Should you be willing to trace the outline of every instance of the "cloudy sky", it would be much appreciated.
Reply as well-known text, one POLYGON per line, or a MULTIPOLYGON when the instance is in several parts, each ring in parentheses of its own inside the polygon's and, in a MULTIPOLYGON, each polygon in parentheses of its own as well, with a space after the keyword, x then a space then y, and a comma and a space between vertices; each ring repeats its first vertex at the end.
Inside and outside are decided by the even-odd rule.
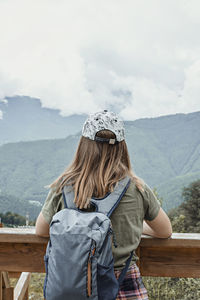
POLYGON ((144 117, 151 117, 182 112, 200 111, 200 0, 194 0, 91 0, 0 0, 0 100, 7 96, 24 95, 40 98, 43 106, 60 109, 62 115, 91 112, 106 108, 119 113, 124 119, 132 120, 144 117))

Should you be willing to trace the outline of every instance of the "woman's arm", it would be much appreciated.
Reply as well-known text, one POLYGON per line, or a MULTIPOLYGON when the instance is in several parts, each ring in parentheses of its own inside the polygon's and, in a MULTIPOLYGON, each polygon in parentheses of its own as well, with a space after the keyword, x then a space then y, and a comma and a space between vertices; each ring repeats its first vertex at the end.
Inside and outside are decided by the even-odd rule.
POLYGON ((42 213, 41 211, 36 221, 36 235, 43 236, 49 236, 49 225, 45 220, 42 214, 42 213))
POLYGON ((161 207, 157 216, 154 220, 150 221, 145 220, 143 223, 143 234, 149 235, 154 237, 163 238, 169 238, 172 234, 172 228, 171 223, 167 215, 163 210, 161 207))

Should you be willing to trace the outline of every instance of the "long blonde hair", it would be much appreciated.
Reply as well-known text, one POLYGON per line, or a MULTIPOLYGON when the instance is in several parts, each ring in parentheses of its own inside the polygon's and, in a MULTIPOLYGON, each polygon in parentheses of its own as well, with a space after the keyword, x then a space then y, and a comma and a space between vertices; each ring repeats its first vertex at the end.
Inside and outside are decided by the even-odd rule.
MULTIPOLYGON (((74 203, 81 209, 88 207, 92 196, 98 198, 105 196, 108 192, 112 192, 114 187, 117 182, 127 176, 129 176, 136 185, 139 190, 143 190, 143 181, 134 174, 132 170, 126 142, 122 141, 114 145, 94 141, 82 136, 79 143, 74 159, 71 164, 50 186, 52 188, 56 188, 56 192, 60 193, 65 185, 72 185, 75 193, 74 203)), ((115 134, 108 130, 103 130, 97 133, 97 136, 107 138, 115 138, 115 134)))

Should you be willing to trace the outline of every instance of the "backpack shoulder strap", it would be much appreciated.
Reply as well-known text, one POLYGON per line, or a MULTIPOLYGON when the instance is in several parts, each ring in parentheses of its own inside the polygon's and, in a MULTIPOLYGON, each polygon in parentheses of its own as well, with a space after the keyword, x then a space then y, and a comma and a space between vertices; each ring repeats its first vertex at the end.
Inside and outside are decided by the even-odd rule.
MULTIPOLYGON (((112 193, 110 193, 103 198, 98 200, 94 198, 91 199, 91 204, 95 206, 96 210, 96 212, 100 212, 110 217, 113 212, 117 207, 118 206, 120 201, 126 192, 129 186, 131 181, 129 177, 125 177, 125 178, 119 181, 116 185, 112 193)), ((74 202, 74 192, 72 187, 70 186, 64 186, 63 190, 62 191, 65 208, 74 209, 78 210, 74 202)))
POLYGON ((72 187, 73 186, 67 186, 65 185, 62 191, 63 199, 65 208, 74 209, 78 210, 77 209, 77 208, 74 202, 74 191, 72 187))
POLYGON ((99 212, 100 212, 110 217, 113 212, 117 207, 118 206, 120 201, 126 192, 130 184, 131 180, 128 176, 118 182, 115 187, 112 193, 110 193, 103 198, 102 199, 98 199, 92 198, 90 202, 96 207, 96 211, 99 212))

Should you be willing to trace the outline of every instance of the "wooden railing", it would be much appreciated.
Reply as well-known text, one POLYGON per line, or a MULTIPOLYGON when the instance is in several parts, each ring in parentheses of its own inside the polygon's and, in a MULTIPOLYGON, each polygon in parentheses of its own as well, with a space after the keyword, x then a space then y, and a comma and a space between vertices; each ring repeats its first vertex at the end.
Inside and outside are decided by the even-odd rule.
MULTIPOLYGON (((1 275, 0 288, 0 300, 24 300, 28 299, 28 285, 30 278, 30 272, 36 272, 41 273, 45 272, 44 262, 43 258, 48 240, 48 238, 39 237, 35 235, 35 229, 22 229, 0 228, 0 271, 1 275), (18 284, 12 292, 9 284, 9 280, 8 276, 16 276, 23 271, 18 282, 18 284)), ((160 239, 143 236, 137 251, 139 258, 139 265, 142 276, 176 277, 187 277, 200 278, 200 234, 182 234, 174 233, 170 239, 160 239)))

